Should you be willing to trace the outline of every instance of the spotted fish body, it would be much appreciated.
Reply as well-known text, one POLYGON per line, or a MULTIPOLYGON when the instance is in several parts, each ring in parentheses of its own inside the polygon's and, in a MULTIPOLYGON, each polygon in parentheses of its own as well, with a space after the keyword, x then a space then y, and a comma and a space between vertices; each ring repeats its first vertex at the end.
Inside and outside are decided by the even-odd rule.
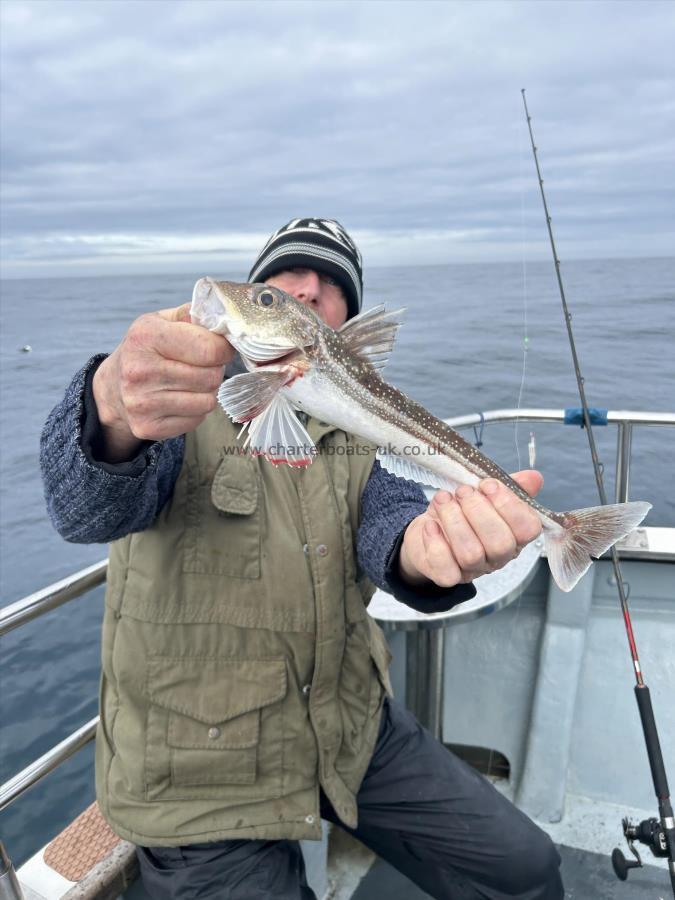
POLYGON ((446 488, 453 489, 463 483, 476 487, 482 479, 489 477, 499 479, 542 515, 562 524, 562 516, 543 507, 527 494, 505 471, 448 425, 430 413, 421 405, 382 379, 373 367, 350 352, 336 332, 324 325, 313 347, 305 351, 312 364, 307 373, 285 388, 288 397, 297 407, 318 418, 385 448, 392 455, 416 464, 439 477, 423 483, 435 484, 437 480, 446 482, 446 488))
POLYGON ((218 399, 228 415, 248 429, 247 446, 277 464, 309 465, 317 449, 294 411, 299 410, 378 446, 379 464, 399 476, 451 491, 463 483, 474 487, 489 476, 505 484, 537 513, 541 521, 549 564, 554 578, 562 590, 570 591, 596 558, 638 525, 652 506, 645 501, 560 512, 551 511, 529 496, 507 473, 454 430, 383 379, 379 373, 392 349, 399 324, 395 314, 378 307, 351 319, 337 332, 321 321, 311 309, 280 290, 266 285, 239 285, 202 278, 195 286, 191 313, 193 321, 225 336, 241 355, 248 372, 223 382, 218 399))

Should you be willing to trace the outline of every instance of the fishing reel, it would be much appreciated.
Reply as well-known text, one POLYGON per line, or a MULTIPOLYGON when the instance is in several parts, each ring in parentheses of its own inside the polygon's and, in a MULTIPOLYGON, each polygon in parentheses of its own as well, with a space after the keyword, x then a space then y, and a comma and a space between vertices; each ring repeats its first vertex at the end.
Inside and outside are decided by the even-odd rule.
POLYGON ((629 870, 644 866, 640 855, 634 844, 635 840, 647 846, 655 857, 667 857, 669 854, 665 832, 659 820, 655 818, 646 819, 634 826, 626 816, 622 821, 623 831, 630 851, 636 860, 627 859, 618 847, 612 852, 611 861, 616 876, 623 881, 627 879, 629 870))

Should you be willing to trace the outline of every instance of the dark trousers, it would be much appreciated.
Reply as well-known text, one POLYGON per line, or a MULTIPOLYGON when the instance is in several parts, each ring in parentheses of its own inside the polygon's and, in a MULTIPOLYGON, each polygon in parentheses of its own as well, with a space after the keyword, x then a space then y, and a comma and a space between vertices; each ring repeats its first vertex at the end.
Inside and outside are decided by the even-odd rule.
MULTIPOLYGON (((393 701, 386 700, 374 755, 358 795, 359 824, 352 834, 437 900, 562 900, 564 893, 559 872, 560 858, 550 838, 473 769, 453 755, 421 727, 413 715, 393 701)), ((165 900, 317 900, 307 884, 300 846, 296 841, 226 840, 171 848, 163 847, 137 848, 144 886, 152 898, 165 900)), ((321 816, 343 828, 326 797, 322 795, 321 816)))

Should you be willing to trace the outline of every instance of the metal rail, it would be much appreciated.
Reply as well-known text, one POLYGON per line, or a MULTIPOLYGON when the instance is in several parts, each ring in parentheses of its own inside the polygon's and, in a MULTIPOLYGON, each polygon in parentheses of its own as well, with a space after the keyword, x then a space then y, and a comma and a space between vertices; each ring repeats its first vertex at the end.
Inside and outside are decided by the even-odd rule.
MULTIPOLYGON (((565 422, 567 410, 551 409, 501 409, 444 419, 446 423, 457 429, 485 423, 517 421, 542 422, 565 422)), ((619 424, 655 426, 675 426, 675 413, 657 412, 613 411, 607 410, 607 424, 619 424)))
POLYGON ((104 559, 57 582, 0 609, 0 636, 29 621, 81 595, 105 582, 107 570, 108 560, 104 559))
POLYGON ((94 738, 99 719, 97 715, 87 723, 36 760, 0 787, 0 811, 6 807, 55 768, 84 746, 94 738))
MULTIPOLYGON (((646 426, 675 426, 675 413, 620 411, 608 411, 606 417, 608 425, 617 425, 617 449, 615 475, 615 502, 627 502, 628 498, 633 427, 637 425, 646 426)), ((573 424, 565 421, 567 411, 551 409, 503 409, 445 419, 444 421, 455 429, 460 429, 485 424, 515 421, 532 422, 562 422, 566 424, 573 424)))
MULTIPOLYGON (((104 583, 106 576, 108 560, 104 559, 16 602, 0 609, 0 636, 104 583)), ((61 763, 94 738, 98 720, 97 716, 61 742, 0 787, 0 811, 61 763)), ((675 426, 675 413, 616 411, 607 411, 607 423, 618 425, 617 452, 617 500, 626 500, 628 496, 632 430, 633 425, 656 426, 675 426)), ((501 409, 444 419, 452 428, 460 429, 485 424, 514 421, 533 422, 565 422, 566 411, 557 409, 501 409)))

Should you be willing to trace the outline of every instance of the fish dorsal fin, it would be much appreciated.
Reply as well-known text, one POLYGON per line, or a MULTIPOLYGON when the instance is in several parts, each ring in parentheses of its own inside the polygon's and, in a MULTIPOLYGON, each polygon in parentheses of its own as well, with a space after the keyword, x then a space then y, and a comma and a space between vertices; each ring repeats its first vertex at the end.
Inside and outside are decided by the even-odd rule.
POLYGON ((349 350, 367 361, 377 369, 383 369, 395 342, 396 333, 401 324, 398 317, 403 313, 404 309, 386 311, 384 305, 381 304, 350 319, 339 329, 339 333, 349 350))
POLYGON ((240 437, 248 426, 248 435, 243 446, 255 454, 259 454, 275 464, 284 463, 295 467, 310 465, 316 450, 314 442, 298 418, 292 405, 285 395, 280 391, 287 379, 286 374, 277 372, 253 371, 234 376, 223 383, 218 393, 218 399, 222 407, 234 422, 243 423, 240 437))
POLYGON ((376 458, 384 469, 398 477, 413 481, 433 487, 454 492, 459 484, 446 477, 441 476, 404 457, 389 453, 378 447, 376 458))

